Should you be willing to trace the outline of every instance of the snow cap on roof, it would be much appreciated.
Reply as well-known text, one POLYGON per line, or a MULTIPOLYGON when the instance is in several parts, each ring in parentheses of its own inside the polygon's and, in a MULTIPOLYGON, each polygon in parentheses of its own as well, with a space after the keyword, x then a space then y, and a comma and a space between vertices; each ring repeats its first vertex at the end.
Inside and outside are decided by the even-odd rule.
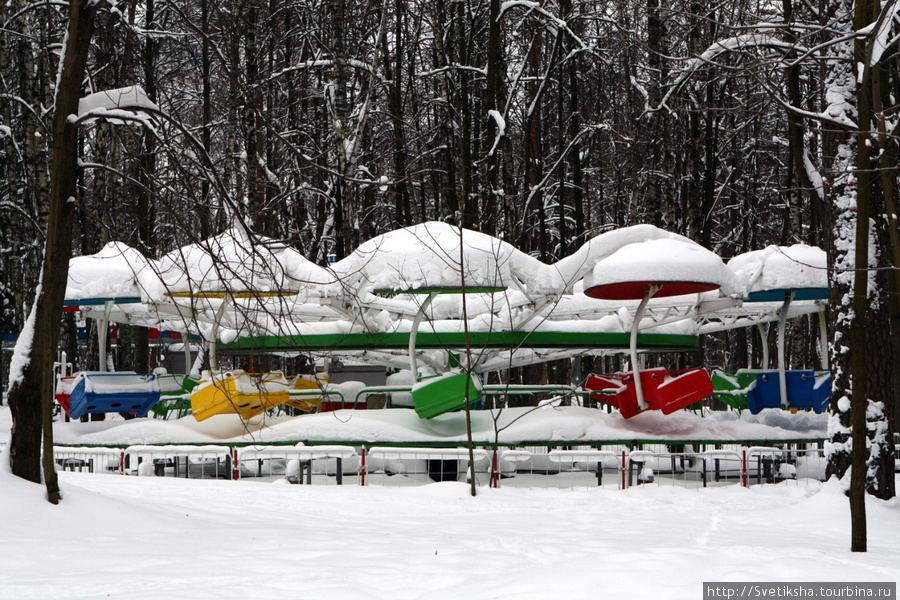
POLYGON ((70 259, 66 293, 65 298, 82 300, 106 298, 141 297, 141 283, 145 277, 152 275, 153 267, 152 262, 144 257, 139 251, 120 242, 110 242, 96 254, 77 257, 70 259))
POLYGON ((396 230, 376 237, 360 245, 352 254, 335 265, 338 274, 369 290, 396 291, 454 290, 462 288, 505 288, 522 286, 535 293, 558 292, 562 282, 553 269, 496 237, 441 222, 427 222, 422 224, 396 230))
POLYGON ((642 282, 663 284, 676 282, 702 284, 722 289, 727 295, 735 291, 735 277, 718 255, 685 238, 657 238, 626 244, 596 263, 593 270, 585 276, 585 288, 629 282, 642 282))
POLYGON ((158 263, 163 289, 157 290, 157 294, 196 292, 290 292, 312 284, 328 284, 335 280, 327 271, 305 259, 300 253, 272 239, 251 234, 239 224, 212 238, 180 248, 165 255, 158 263))
POLYGON ((573 254, 560 260, 556 265, 569 290, 583 278, 585 288, 608 283, 618 283, 628 281, 655 281, 659 282, 690 281, 717 283, 725 295, 741 294, 739 283, 718 256, 686 237, 666 231, 652 225, 642 224, 602 233, 587 242, 573 254))
POLYGON ((728 266, 747 289, 748 293, 772 290, 823 289, 828 288, 827 257, 824 250, 803 244, 790 246, 770 246, 761 250, 748 252, 734 257, 728 262, 728 266))

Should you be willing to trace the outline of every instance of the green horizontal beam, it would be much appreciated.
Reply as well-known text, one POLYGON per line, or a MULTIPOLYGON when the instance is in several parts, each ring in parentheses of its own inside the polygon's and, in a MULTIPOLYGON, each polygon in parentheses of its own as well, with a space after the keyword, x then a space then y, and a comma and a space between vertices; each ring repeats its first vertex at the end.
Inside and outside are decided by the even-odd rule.
MULTIPOLYGON (((217 345, 218 352, 226 354, 237 354, 315 350, 328 351, 351 350, 409 350, 409 333, 365 333, 246 337, 217 345)), ((629 333, 615 333, 539 331, 524 332, 492 331, 488 332, 470 332, 467 337, 472 349, 496 349, 501 350, 530 349, 570 349, 593 348, 607 350, 629 350, 629 333)), ((640 350, 658 352, 678 352, 695 351, 699 349, 699 337, 691 335, 642 333, 638 335, 637 345, 640 350)), ((416 349, 441 349, 466 347, 466 334, 461 332, 437 332, 424 330, 417 333, 416 349)))

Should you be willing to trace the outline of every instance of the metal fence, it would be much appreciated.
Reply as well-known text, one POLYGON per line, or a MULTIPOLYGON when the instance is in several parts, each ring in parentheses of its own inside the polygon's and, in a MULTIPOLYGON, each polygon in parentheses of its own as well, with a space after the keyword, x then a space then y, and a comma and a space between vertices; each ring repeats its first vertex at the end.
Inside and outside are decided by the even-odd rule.
POLYGON ((231 447, 223 445, 143 445, 124 448, 54 447, 55 460, 60 470, 96 473, 115 473, 134 476, 268 480, 283 479, 291 483, 311 485, 357 485, 412 486, 444 481, 470 481, 470 462, 473 458, 476 485, 537 489, 612 488, 619 489, 643 485, 701 488, 728 485, 756 485, 786 482, 799 484, 825 480, 826 458, 821 444, 739 445, 665 445, 543 446, 484 448, 457 448, 366 446, 307 446, 301 443, 296 445, 231 447))
POLYGON ((58 468, 67 471, 113 473, 121 473, 122 450, 111 448, 73 448, 55 446, 54 451, 54 458, 58 468))

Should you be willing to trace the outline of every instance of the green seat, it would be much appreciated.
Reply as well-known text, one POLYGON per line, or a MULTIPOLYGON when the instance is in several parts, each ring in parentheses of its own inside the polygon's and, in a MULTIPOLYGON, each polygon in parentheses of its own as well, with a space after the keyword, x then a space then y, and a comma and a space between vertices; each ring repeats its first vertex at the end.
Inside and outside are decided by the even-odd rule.
POLYGON ((181 418, 191 413, 191 402, 189 396, 168 396, 161 399, 152 409, 154 418, 165 419, 169 419, 173 412, 176 418, 181 418))
POLYGON ((465 373, 457 372, 442 375, 423 380, 415 385, 411 392, 416 413, 421 419, 429 419, 445 413, 466 408, 467 388, 468 388, 468 403, 471 408, 482 399, 483 392, 480 380, 476 377, 465 373))
POLYGON ((719 400, 738 410, 748 409, 747 390, 756 379, 760 371, 751 369, 742 369, 733 373, 717 370, 712 371, 711 379, 713 386, 713 396, 719 400))
POLYGON ((152 411, 155 418, 167 419, 173 411, 176 415, 176 419, 191 414, 190 392, 199 384, 199 378, 186 375, 166 374, 158 376, 161 390, 161 400, 153 407, 152 411))
POLYGON ((173 396, 179 396, 184 394, 188 394, 199 384, 200 378, 188 375, 168 374, 158 375, 158 379, 160 383, 161 393, 162 397, 173 396))

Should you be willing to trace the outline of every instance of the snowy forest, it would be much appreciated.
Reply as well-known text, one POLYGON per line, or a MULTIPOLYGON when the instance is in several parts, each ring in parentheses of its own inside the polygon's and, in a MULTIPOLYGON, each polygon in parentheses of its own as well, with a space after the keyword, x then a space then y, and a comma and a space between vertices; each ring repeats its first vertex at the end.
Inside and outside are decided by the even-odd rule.
MULTIPOLYGON (((44 262, 61 68, 72 9, 88 21, 85 75, 78 94, 140 86, 141 111, 93 116, 77 123, 75 196, 66 198, 72 227, 71 256, 96 253, 109 240, 123 241, 151 258, 218 233, 238 217, 258 234, 283 241, 321 265, 378 234, 429 220, 445 221, 502 238, 545 262, 559 260, 594 235, 618 227, 645 222, 687 236, 725 258, 770 244, 806 243, 827 249, 832 275, 830 328, 834 373, 835 444, 849 438, 850 403, 840 403, 854 372, 870 405, 868 433, 876 448, 890 443, 900 365, 900 325, 900 234, 897 226, 900 102, 900 3, 896 0, 726 0, 711 3, 694 0, 456 0, 449 2, 389 0, 245 0, 237 2, 141 0, 55 2, 14 0, 0 5, 0 330, 14 334, 24 326, 44 262), (846 352, 857 337, 866 352, 846 352)), ((760 342, 740 330, 707 341, 704 360, 723 366, 745 364, 760 342)), ((880 497, 893 497, 893 457, 873 450, 866 487, 880 497)), ((567 365, 551 365, 522 377, 566 378, 567 365)), ((815 354, 809 335, 797 335, 792 356, 815 354)), ((135 351, 135 370, 146 372, 146 352, 135 351)), ((133 346, 147 345, 146 333, 137 332, 133 346)))

